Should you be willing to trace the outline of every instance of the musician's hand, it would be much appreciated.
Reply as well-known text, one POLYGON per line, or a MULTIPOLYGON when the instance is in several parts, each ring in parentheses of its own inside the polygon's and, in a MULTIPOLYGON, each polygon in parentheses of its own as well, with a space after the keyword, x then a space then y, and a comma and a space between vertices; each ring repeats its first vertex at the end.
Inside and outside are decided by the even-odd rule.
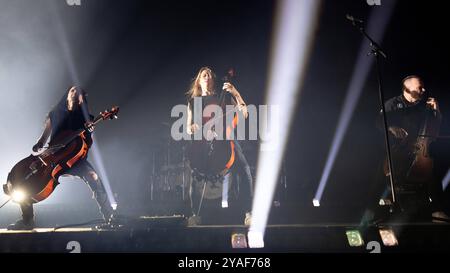
POLYGON ((199 125, 195 123, 193 123, 190 128, 192 134, 196 132, 196 131, 200 129, 199 125))
POLYGON ((94 131, 95 127, 93 123, 91 122, 87 122, 85 125, 85 126, 88 131, 88 132, 92 133, 94 131))
POLYGON ((211 141, 218 136, 217 133, 211 130, 208 130, 206 135, 205 138, 207 141, 211 141))
POLYGON ((39 150, 43 148, 44 144, 42 142, 38 141, 32 148, 32 151, 37 153, 39 150))
POLYGON ((404 129, 399 127, 389 127, 389 131, 395 138, 399 139, 403 139, 407 137, 408 136, 408 132, 404 129))
POLYGON ((439 110, 439 106, 435 98, 430 98, 432 97, 428 98, 427 102, 426 102, 429 107, 434 110, 437 111, 439 110))
POLYGON ((238 93, 237 89, 234 86, 234 85, 228 82, 225 82, 222 89, 234 96, 236 96, 238 93))
POLYGON ((237 108, 239 112, 240 110, 244 116, 245 119, 249 118, 248 117, 248 109, 246 105, 245 104, 241 104, 240 106, 239 104, 237 108))

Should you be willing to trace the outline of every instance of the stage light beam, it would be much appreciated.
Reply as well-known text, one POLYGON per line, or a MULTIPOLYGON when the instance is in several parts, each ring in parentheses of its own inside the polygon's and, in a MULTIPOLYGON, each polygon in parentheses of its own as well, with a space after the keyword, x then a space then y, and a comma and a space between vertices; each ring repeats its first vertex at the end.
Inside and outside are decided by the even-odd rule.
MULTIPOLYGON (((353 74, 341 112, 336 130, 327 159, 314 200, 321 201, 324 190, 328 182, 331 172, 340 149, 354 112, 360 97, 374 60, 374 57, 368 55, 370 48, 368 41, 364 38, 364 40, 361 44, 357 61, 354 68, 353 74)), ((382 8, 373 10, 368 23, 367 30, 368 34, 372 36, 375 41, 380 41, 383 39, 385 31, 392 15, 395 5, 395 0, 384 3, 382 8)), ((348 28, 352 27, 350 24, 348 28)))
POLYGON ((450 168, 447 173, 442 182, 442 186, 444 191, 446 190, 450 183, 450 168))
MULTIPOLYGON (((259 151, 259 158, 256 177, 256 183, 252 214, 252 222, 248 236, 250 246, 264 246, 263 238, 269 214, 287 140, 290 126, 302 83, 312 41, 312 37, 317 19, 321 1, 313 0, 285 0, 278 3, 271 56, 271 62, 267 92, 266 104, 271 107, 275 107, 279 117, 284 117, 276 121, 278 127, 283 129, 275 132, 268 140, 261 136, 262 141, 259 151)), ((259 124, 264 128, 274 127, 264 118, 259 124)))
MULTIPOLYGON (((60 46, 63 52, 65 63, 71 77, 72 82, 77 86, 81 86, 81 82, 76 64, 74 57, 73 51, 70 45, 69 40, 66 34, 64 27, 63 21, 58 11, 58 9, 55 3, 51 3, 49 7, 55 23, 54 25, 58 40, 60 46)), ((116 201, 110 185, 110 181, 103 163, 104 161, 99 150, 95 137, 95 133, 92 134, 93 143, 91 149, 93 156, 93 160, 98 169, 98 171, 102 180, 101 180, 107 194, 111 207, 115 210, 117 207, 117 203, 116 201)), ((86 119, 89 119, 87 113, 84 113, 86 119)))

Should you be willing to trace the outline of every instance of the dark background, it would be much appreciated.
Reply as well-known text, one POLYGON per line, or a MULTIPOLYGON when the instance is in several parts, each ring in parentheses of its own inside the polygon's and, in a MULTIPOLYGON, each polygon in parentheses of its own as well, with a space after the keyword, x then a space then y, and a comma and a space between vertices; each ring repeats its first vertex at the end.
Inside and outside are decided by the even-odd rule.
MULTIPOLYGON (((53 32, 55 23, 64 34, 62 38, 70 48, 70 59, 65 53, 64 46, 44 47, 47 55, 51 50, 60 57, 56 63, 62 67, 58 75, 50 79, 52 86, 36 90, 46 99, 44 105, 25 113, 27 120, 40 125, 48 108, 55 103, 68 86, 78 83, 88 91, 91 110, 94 114, 114 104, 121 107, 120 119, 97 127, 97 141, 112 188, 124 210, 146 213, 171 213, 165 210, 155 212, 156 207, 170 206, 164 201, 149 201, 149 187, 152 177, 153 153, 156 157, 156 166, 165 160, 165 150, 169 135, 170 111, 174 105, 185 103, 185 93, 199 68, 206 65, 212 67, 220 78, 230 66, 237 70, 236 86, 248 104, 263 104, 268 76, 272 31, 276 2, 264 0, 252 1, 140 1, 136 0, 118 1, 97 0, 83 1, 81 7, 70 7, 63 1, 41 0, 28 7, 36 14, 33 18, 38 22, 44 21, 42 33, 53 32), (72 74, 65 62, 72 62, 76 72, 72 74), (47 21, 51 13, 58 20, 47 21)), ((323 4, 299 105, 296 110, 285 158, 287 188, 279 188, 277 196, 282 202, 277 212, 296 222, 309 221, 358 221, 370 201, 375 203, 386 182, 377 178, 377 166, 384 155, 383 136, 375 127, 375 119, 380 108, 375 71, 371 70, 322 199, 322 209, 312 208, 312 201, 324 167, 361 43, 362 37, 344 17, 348 13, 365 21, 373 9, 383 9, 383 0, 381 6, 369 6, 365 0, 326 1, 323 4)), ((400 94, 400 82, 406 75, 417 74, 423 77, 427 87, 439 101, 444 115, 442 133, 449 133, 450 98, 448 94, 450 60, 445 37, 448 28, 444 6, 441 1, 426 2, 400 0, 397 4, 384 38, 380 43, 389 56, 381 65, 386 99, 400 94)), ((65 194, 55 192, 61 204, 71 203, 77 204, 90 197, 88 193, 73 193, 79 189, 65 186, 65 194)), ((252 166, 257 167, 256 142, 242 143, 252 166)), ((40 131, 37 127, 26 138, 25 148, 32 146, 40 131)), ((182 143, 171 143, 174 162, 179 159, 182 143)), ((61 43, 61 34, 47 40, 49 44, 61 43)), ((448 165, 444 155, 440 162, 444 175, 448 165)), ((33 97, 26 97, 23 105, 34 105, 33 97)), ((24 16, 21 20, 25 27, 34 24, 24 16)), ((21 157, 11 151, 7 156, 15 159, 21 157)), ((2 86, 2 92, 15 92, 2 86)), ((24 110, 14 109, 16 113, 24 110)))

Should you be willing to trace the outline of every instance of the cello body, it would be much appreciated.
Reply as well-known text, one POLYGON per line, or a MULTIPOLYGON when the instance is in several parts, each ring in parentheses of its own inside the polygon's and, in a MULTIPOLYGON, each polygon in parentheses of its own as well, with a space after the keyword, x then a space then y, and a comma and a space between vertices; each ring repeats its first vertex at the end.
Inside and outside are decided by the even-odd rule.
MULTIPOLYGON (((237 123, 237 115, 233 120, 233 125, 227 127, 225 131, 225 140, 215 140, 217 139, 207 140, 203 137, 202 140, 193 140, 190 145, 188 152, 188 157, 190 161, 190 165, 195 173, 205 177, 212 178, 216 177, 218 178, 227 174, 230 169, 233 165, 235 160, 235 146, 234 141, 227 139, 230 137, 232 129, 231 127, 235 127, 237 123)), ((203 124, 209 123, 210 119, 203 119, 203 124)))
MULTIPOLYGON (((425 113, 426 117, 419 130, 418 135, 408 136, 404 139, 394 145, 392 149, 392 158, 394 165, 394 172, 399 182, 406 182, 407 184, 418 185, 427 183, 433 179, 433 172, 434 162, 429 150, 431 144, 439 134, 439 120, 434 116, 436 112, 427 109, 425 113)), ((386 159, 384 166, 384 172, 387 177, 389 174, 387 161, 386 159)))
POLYGON ((429 151, 430 145, 435 139, 439 134, 439 124, 433 115, 437 114, 433 111, 427 110, 427 116, 418 137, 417 138, 413 148, 414 154, 414 159, 408 172, 408 179, 414 182, 427 182, 433 180, 433 173, 434 161, 429 151))
MULTIPOLYGON (((232 132, 236 127, 238 123, 238 115, 234 115, 231 125, 225 125, 225 140, 218 140, 214 139, 210 140, 205 139, 192 141, 188 153, 188 157, 190 161, 190 165, 195 175, 199 175, 208 179, 219 179, 227 174, 235 162, 235 143, 230 138, 232 132)), ((213 103, 221 107, 223 113, 220 117, 204 118, 202 120, 203 125, 208 124, 211 120, 221 118, 220 122, 223 122, 228 114, 225 110, 226 92, 222 90, 222 94, 218 101, 213 101, 213 103)), ((223 79, 224 82, 231 82, 231 80, 235 75, 233 69, 230 69, 227 74, 223 79)), ((213 130, 214 132, 214 128, 207 128, 213 130)), ((203 105, 204 109, 207 105, 203 105)))
POLYGON ((43 153, 39 155, 31 155, 17 163, 12 169, 9 174, 7 180, 13 189, 19 189, 26 192, 28 202, 35 203, 42 201, 49 197, 57 186, 59 177, 78 162, 87 157, 88 151, 92 143, 86 136, 85 132, 80 133, 69 131, 60 133, 54 141, 50 142, 50 146, 63 144, 67 137, 72 138, 74 134, 76 136, 68 145, 54 153, 43 153))
POLYGON ((234 163, 235 158, 234 151, 234 145, 233 141, 210 141, 203 140, 199 141, 192 141, 188 154, 191 168, 200 175, 207 177, 223 176, 226 175, 234 163))
MULTIPOLYGON (((36 203, 44 200, 50 196, 57 186, 59 177, 65 173, 79 162, 87 157, 89 149, 92 144, 92 140, 86 129, 81 129, 77 131, 65 131, 61 132, 53 139, 49 142, 49 148, 40 154, 35 155, 31 155, 17 163, 12 169, 8 175, 7 182, 3 187, 6 194, 12 196, 15 191, 21 191, 25 196, 24 202, 29 203, 36 203)), ((117 118, 119 107, 114 107, 109 111, 102 112, 93 120, 92 125, 95 125, 103 120, 117 118)))

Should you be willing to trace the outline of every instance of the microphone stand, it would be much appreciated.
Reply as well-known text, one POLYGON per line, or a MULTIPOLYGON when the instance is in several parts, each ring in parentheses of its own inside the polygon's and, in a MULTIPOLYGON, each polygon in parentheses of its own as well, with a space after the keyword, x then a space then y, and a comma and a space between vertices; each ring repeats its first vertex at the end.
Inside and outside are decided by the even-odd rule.
POLYGON ((381 74, 381 65, 380 56, 387 60, 387 56, 380 46, 367 34, 364 28, 363 24, 364 22, 360 20, 357 20, 350 16, 346 16, 352 23, 354 27, 356 27, 363 36, 369 40, 371 50, 369 54, 375 57, 378 85, 378 93, 382 111, 383 124, 384 128, 384 136, 387 156, 388 164, 389 176, 391 189, 392 199, 392 204, 390 208, 391 213, 394 211, 393 206, 397 205, 398 200, 395 189, 395 178, 393 164, 392 159, 390 142, 389 137, 387 120, 385 108, 385 98, 383 90, 383 86, 381 74))

